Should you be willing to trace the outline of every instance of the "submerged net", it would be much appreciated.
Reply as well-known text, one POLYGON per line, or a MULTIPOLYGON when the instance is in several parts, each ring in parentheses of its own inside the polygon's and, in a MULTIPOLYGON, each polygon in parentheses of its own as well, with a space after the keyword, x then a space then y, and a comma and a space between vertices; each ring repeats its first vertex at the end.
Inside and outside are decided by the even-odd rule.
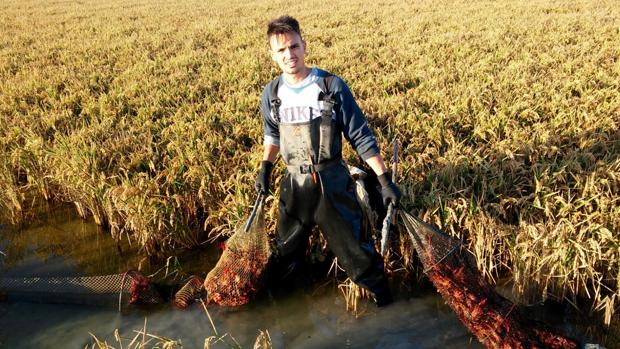
POLYGON ((6 277, 0 278, 0 293, 9 300, 48 303, 98 305, 115 306, 122 308, 130 304, 142 303, 147 304, 161 303, 162 299, 159 294, 151 284, 148 278, 136 271, 130 271, 122 274, 82 277, 32 277, 10 278, 6 277))
POLYGON ((488 348, 578 348, 577 342, 555 333, 543 325, 525 318, 512 302, 495 292, 492 286, 481 277, 471 255, 464 248, 460 241, 405 212, 401 211, 400 215, 422 263, 426 274, 447 303, 455 312, 463 324, 488 348))
POLYGON ((203 285, 204 281, 200 276, 192 275, 188 280, 183 287, 180 288, 176 293, 174 297, 174 305, 179 309, 185 309, 192 303, 196 300, 202 298, 203 285))
POLYGON ((207 292, 207 300, 223 306, 238 306, 248 303, 252 295, 256 293, 262 275, 267 266, 271 251, 267 234, 265 230, 264 211, 264 198, 260 195, 255 204, 254 209, 244 229, 237 230, 227 241, 223 253, 215 267, 208 273, 204 285, 207 292))

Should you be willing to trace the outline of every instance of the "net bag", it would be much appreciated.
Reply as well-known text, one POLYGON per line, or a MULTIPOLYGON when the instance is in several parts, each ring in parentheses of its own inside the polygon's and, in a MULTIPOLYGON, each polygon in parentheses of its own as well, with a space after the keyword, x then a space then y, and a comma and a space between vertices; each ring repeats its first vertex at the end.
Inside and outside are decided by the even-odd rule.
POLYGON ((400 216, 422 263, 425 273, 446 302, 453 310, 464 325, 488 348, 516 349, 523 348, 578 348, 577 342, 557 334, 542 324, 525 318, 512 302, 495 292, 492 286, 481 277, 471 255, 458 240, 411 215, 401 210, 400 216))
POLYGON ((267 234, 265 230, 264 207, 264 196, 259 194, 252 212, 244 228, 237 231, 226 241, 223 253, 215 267, 208 274, 204 283, 208 301, 225 306, 239 306, 248 303, 252 295, 256 293, 262 275, 267 266, 271 251, 267 234))

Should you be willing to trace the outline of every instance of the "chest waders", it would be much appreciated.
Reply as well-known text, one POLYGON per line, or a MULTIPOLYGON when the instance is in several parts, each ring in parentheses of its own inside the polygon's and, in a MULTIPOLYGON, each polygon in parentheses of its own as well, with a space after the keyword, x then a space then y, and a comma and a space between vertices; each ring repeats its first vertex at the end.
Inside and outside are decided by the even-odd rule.
POLYGON ((362 231, 363 224, 363 212, 355 196, 355 185, 342 158, 342 139, 341 132, 332 116, 338 104, 335 94, 329 92, 329 86, 335 76, 320 77, 318 83, 322 90, 319 96, 320 116, 303 123, 284 123, 280 121, 279 114, 280 100, 277 96, 279 78, 271 82, 271 114, 279 124, 280 142, 280 152, 287 166, 287 170, 280 184, 280 192, 277 248, 283 273, 291 273, 304 257, 311 230, 318 223, 331 249, 350 278, 359 285, 370 290, 377 299, 387 297, 391 298, 384 273, 383 260, 376 250, 366 231, 362 231))

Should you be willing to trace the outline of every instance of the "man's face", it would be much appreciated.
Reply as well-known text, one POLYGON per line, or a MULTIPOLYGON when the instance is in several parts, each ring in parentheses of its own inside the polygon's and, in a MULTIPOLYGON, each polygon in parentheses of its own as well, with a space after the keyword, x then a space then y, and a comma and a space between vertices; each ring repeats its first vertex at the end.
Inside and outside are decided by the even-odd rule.
POLYGON ((297 76, 305 73, 305 64, 304 60, 306 47, 304 42, 298 33, 294 33, 275 34, 271 36, 270 41, 271 53, 272 59, 276 62, 283 72, 283 73, 288 75, 297 76))

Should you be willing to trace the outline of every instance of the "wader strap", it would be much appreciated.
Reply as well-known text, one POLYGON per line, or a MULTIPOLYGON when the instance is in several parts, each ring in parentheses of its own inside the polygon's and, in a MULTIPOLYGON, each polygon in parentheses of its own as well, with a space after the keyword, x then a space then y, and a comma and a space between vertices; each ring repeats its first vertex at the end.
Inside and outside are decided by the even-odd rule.
POLYGON ((280 117, 279 112, 281 104, 281 101, 277 95, 280 81, 280 77, 275 78, 271 83, 270 96, 271 97, 270 102, 271 111, 274 118, 277 123, 281 122, 280 121, 280 117))
POLYGON ((319 138, 319 147, 317 163, 320 163, 323 159, 327 159, 331 157, 331 150, 333 137, 332 133, 332 115, 335 103, 334 95, 329 90, 329 85, 333 79, 333 75, 330 75, 321 79, 323 91, 319 95, 319 100, 321 111, 321 118, 319 138))
POLYGON ((317 164, 291 165, 287 165, 287 169, 289 173, 296 174, 309 174, 322 171, 323 170, 337 164, 342 163, 342 157, 332 159, 328 160, 322 163, 317 164))

